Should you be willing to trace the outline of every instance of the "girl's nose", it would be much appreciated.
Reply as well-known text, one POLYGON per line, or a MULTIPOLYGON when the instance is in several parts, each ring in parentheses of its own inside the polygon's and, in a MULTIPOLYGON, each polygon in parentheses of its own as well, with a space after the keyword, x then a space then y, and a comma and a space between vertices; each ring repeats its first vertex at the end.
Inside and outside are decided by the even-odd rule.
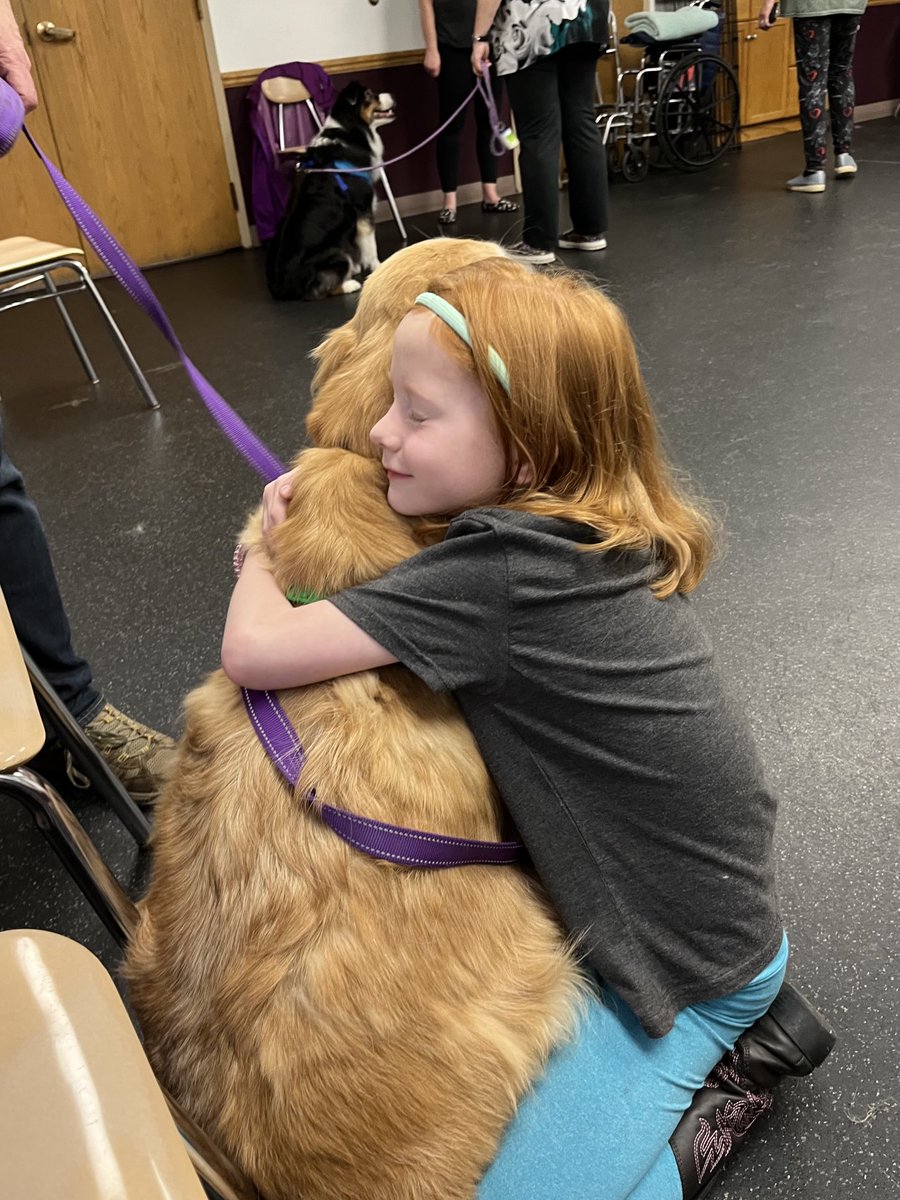
POLYGON ((370 432, 370 438, 375 445, 384 448, 397 441, 396 436, 391 433, 390 420, 390 411, 374 425, 370 432))

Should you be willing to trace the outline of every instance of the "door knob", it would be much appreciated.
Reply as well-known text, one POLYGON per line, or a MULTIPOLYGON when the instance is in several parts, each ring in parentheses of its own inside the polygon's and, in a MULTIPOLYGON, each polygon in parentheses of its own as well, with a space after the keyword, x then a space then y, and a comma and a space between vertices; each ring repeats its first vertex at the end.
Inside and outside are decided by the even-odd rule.
POLYGON ((36 26, 36 31, 41 40, 48 42, 64 42, 74 40, 76 36, 76 31, 72 29, 57 26, 51 21, 39 21, 36 26))

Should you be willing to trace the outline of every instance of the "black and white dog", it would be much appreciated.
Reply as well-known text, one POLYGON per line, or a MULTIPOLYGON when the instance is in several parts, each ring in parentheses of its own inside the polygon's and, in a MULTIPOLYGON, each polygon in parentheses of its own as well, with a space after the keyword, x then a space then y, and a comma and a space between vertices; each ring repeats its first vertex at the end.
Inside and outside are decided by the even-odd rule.
POLYGON ((383 160, 383 147, 377 128, 394 120, 396 103, 389 93, 377 95, 355 81, 343 89, 322 129, 298 166, 289 205, 268 248, 266 267, 268 287, 275 300, 314 299, 358 290, 361 284, 354 276, 379 266, 374 230, 374 189, 371 167, 383 160), (316 173, 307 168, 335 168, 337 173, 316 173))

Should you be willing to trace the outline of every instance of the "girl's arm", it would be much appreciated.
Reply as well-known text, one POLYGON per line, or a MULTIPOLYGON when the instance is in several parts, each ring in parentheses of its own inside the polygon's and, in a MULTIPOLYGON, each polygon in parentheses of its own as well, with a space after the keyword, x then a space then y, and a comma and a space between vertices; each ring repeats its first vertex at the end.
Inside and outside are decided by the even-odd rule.
POLYGON ((300 686, 344 675, 387 665, 398 660, 326 600, 295 608, 283 596, 259 553, 252 551, 247 556, 230 603, 222 644, 221 663, 226 674, 236 685, 257 689, 276 689, 300 686))

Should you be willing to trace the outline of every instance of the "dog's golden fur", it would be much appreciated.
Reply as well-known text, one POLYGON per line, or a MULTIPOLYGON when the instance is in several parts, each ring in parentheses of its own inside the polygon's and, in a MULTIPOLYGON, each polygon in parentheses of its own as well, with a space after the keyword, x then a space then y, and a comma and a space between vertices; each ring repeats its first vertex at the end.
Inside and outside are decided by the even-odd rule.
MULTIPOLYGON (((219 670, 187 698, 187 726, 173 779, 159 800, 155 821, 153 877, 125 969, 149 1056, 165 1085, 250 1176, 268 1200, 448 1200, 470 1199, 521 1096, 573 1022, 580 985, 578 971, 537 885, 517 868, 478 867, 420 872, 373 859, 351 848, 324 825, 304 796, 393 823, 478 839, 501 838, 499 802, 475 745, 451 698, 434 694, 406 669, 394 666, 279 694, 309 756, 296 794, 278 777, 247 720, 239 690, 219 670)), ((270 540, 271 569, 279 585, 330 593, 380 575, 419 549, 408 522, 389 509, 381 464, 352 447, 303 451, 289 515, 270 540)), ((344 407, 381 407, 371 373, 361 367, 344 407)), ((445 259, 406 281, 417 292, 448 265, 445 259)), ((262 547, 258 513, 242 536, 262 547)), ((316 405, 328 390, 320 365, 316 405)), ((312 414, 316 438, 327 436, 312 414)))

